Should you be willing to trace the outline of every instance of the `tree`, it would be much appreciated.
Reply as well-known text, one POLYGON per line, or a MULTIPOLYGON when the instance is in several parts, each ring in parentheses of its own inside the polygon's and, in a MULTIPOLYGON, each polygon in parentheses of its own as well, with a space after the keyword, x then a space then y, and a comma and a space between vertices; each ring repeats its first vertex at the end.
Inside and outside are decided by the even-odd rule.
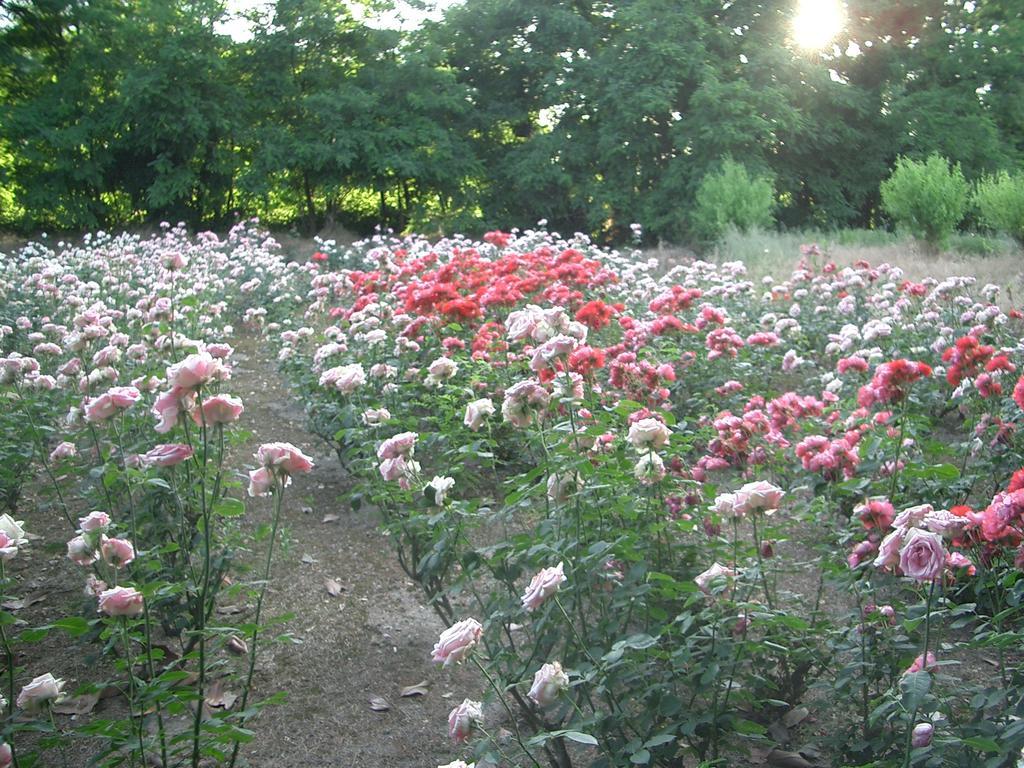
POLYGON ((944 245, 966 213, 969 187, 958 164, 950 165, 949 160, 933 153, 924 163, 903 157, 898 159, 893 174, 880 186, 883 204, 898 226, 916 237, 923 238, 933 249, 944 245))

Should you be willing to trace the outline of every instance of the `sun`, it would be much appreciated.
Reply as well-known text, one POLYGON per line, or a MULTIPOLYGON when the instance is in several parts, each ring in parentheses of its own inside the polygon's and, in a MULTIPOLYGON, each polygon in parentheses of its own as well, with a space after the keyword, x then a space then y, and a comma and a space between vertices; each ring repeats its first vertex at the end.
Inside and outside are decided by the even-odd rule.
POLYGON ((793 20, 793 38, 797 45, 808 50, 820 50, 830 45, 842 30, 846 22, 845 3, 840 0, 797 0, 796 14, 793 20))

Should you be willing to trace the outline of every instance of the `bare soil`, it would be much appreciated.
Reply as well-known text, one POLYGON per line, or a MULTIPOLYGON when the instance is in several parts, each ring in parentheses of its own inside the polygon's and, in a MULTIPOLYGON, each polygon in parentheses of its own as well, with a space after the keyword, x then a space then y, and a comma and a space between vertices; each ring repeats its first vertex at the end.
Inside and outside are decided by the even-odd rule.
MULTIPOLYGON (((288 391, 266 349, 257 339, 242 339, 237 348, 231 389, 246 402, 245 424, 255 435, 230 463, 242 466, 261 442, 290 441, 314 457, 317 466, 311 474, 297 478, 284 497, 286 551, 275 563, 266 615, 296 614, 285 627, 300 643, 274 645, 262 657, 255 681, 257 697, 286 689, 286 703, 267 709, 253 727, 258 736, 241 751, 253 767, 277 768, 285 755, 291 768, 320 768, 369 764, 382 768, 432 767, 456 759, 446 731, 448 711, 466 697, 480 698, 480 685, 469 673, 440 669, 430 662, 431 649, 444 627, 401 570, 373 511, 352 511, 347 494, 349 484, 334 454, 305 429, 304 415, 288 391), (427 695, 401 698, 401 688, 427 681, 427 695), (370 708, 370 697, 384 697, 391 709, 381 712, 370 708), (330 596, 323 582, 334 578, 343 588, 339 597, 330 596), (323 523, 324 515, 339 515, 336 521, 323 523)), ((254 526, 271 518, 268 500, 247 500, 248 518, 254 526)))

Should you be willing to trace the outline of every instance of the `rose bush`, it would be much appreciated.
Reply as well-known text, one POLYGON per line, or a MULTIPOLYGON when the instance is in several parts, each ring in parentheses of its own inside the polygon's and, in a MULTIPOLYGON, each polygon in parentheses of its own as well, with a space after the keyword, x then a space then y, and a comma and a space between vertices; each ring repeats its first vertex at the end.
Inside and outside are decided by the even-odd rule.
POLYGON ((1024 730, 1016 727, 1017 657, 998 648, 1019 629, 1021 509, 1011 477, 1021 466, 1017 429, 1024 415, 1012 396, 1018 380, 1024 315, 969 278, 909 282, 894 265, 836 267, 811 246, 792 275, 753 285, 740 264, 689 263, 659 275, 657 263, 538 230, 484 240, 377 237, 334 258, 346 268, 311 270, 304 317, 267 329, 316 429, 360 484, 352 500, 380 508, 400 562, 447 625, 471 611, 483 629, 466 658, 479 667, 511 737, 504 743, 486 726, 465 758, 500 765, 511 747, 530 765, 736 764, 752 746, 777 744, 786 715, 808 707, 830 732, 815 746, 834 764, 1005 764, 1024 748, 1024 730), (984 648, 997 652, 1001 683, 962 684, 956 671, 984 648), (334 372, 359 369, 368 375, 340 390, 334 372), (920 654, 937 654, 937 666, 902 674, 920 654), (434 477, 454 479, 439 505, 434 477), (923 739, 922 714, 928 712, 935 737, 923 739), (551 656, 566 677, 552 686, 551 656))
MULTIPOLYGON (((1024 495, 1020 426, 1024 419, 1024 314, 968 277, 911 282, 892 265, 838 267, 810 246, 792 274, 754 285, 739 263, 689 262, 662 274, 656 261, 537 230, 441 240, 383 235, 309 263, 286 263, 271 240, 242 225, 223 239, 170 228, 152 239, 98 235, 79 247, 32 245, 0 266, 0 386, 10 407, 0 413, 0 479, 8 514, 0 518, 0 579, 30 551, 31 516, 18 505, 29 465, 46 483, 36 511, 66 520, 68 567, 80 569, 92 598, 89 612, 42 629, 0 625, 9 691, 44 670, 18 666, 13 648, 52 630, 97 636, 117 663, 131 703, 129 717, 87 726, 108 742, 99 762, 160 760, 164 765, 234 764, 257 705, 248 701, 285 488, 313 462, 292 444, 266 443, 249 466, 248 495, 275 497, 252 587, 225 577, 245 571, 233 548, 245 490, 224 458, 245 425, 244 402, 230 393, 234 326, 262 335, 306 408, 312 429, 330 445, 354 483, 350 503, 377 508, 402 566, 446 627, 431 654, 441 668, 459 663, 477 668, 488 693, 479 707, 475 692, 450 714, 449 732, 464 757, 451 765, 739 765, 754 749, 811 750, 832 765, 1013 765, 1024 745, 1020 660, 1024 495), (220 648, 230 652, 244 696, 235 712, 202 713, 211 660, 220 648), (256 620, 234 627, 215 622, 215 603, 238 592, 253 598, 256 620), (170 659, 154 636, 173 641, 180 659, 170 659)), ((16 758, 21 731, 48 728, 44 701, 36 713, 6 712, 4 740, 16 758)))

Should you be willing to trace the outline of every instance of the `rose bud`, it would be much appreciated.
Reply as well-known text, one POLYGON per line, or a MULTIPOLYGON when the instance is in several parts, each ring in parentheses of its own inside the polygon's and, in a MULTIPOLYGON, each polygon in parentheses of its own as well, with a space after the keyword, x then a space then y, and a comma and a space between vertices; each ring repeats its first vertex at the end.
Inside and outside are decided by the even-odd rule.
POLYGON ((932 723, 919 723, 914 728, 912 734, 912 747, 919 748, 929 746, 932 740, 933 733, 934 729, 932 723))
POLYGON ((537 705, 543 707, 556 701, 560 692, 566 689, 569 685, 569 678, 563 670, 559 661, 542 665, 535 675, 528 697, 537 705))

